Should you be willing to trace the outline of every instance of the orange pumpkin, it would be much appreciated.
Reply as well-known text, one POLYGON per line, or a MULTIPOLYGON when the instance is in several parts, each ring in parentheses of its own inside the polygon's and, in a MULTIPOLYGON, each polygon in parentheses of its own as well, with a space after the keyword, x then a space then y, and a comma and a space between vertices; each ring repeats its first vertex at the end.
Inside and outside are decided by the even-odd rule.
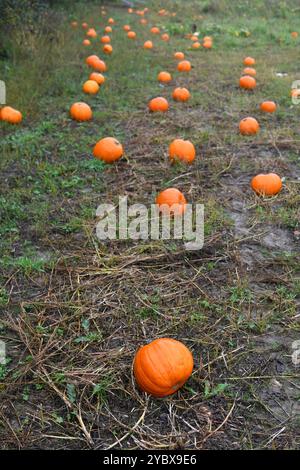
POLYGON ((177 66, 178 71, 183 72, 189 72, 191 69, 191 63, 187 60, 182 60, 184 61, 180 61, 177 66))
POLYGON ((107 35, 101 37, 101 41, 103 44, 107 44, 111 42, 111 40, 109 36, 107 35))
POLYGON ((211 36, 204 36, 203 41, 204 42, 208 41, 212 41, 213 40, 211 36))
POLYGON ((88 24, 85 22, 82 23, 82 28, 85 29, 87 29, 88 28, 88 24))
POLYGON ((127 33, 127 37, 130 39, 135 39, 136 37, 136 33, 134 31, 130 31, 127 33))
POLYGON ((87 39, 84 39, 82 43, 83 45, 87 46, 91 45, 91 41, 87 39))
POLYGON ((243 74, 252 76, 256 76, 256 71, 255 69, 250 67, 246 67, 245 69, 244 67, 243 74))
POLYGON ((98 141, 94 148, 93 153, 96 158, 106 162, 107 163, 111 163, 121 158, 123 154, 123 148, 120 142, 116 139, 112 137, 107 137, 98 141))
POLYGON ((144 25, 148 23, 148 21, 144 18, 143 17, 140 21, 140 24, 144 25))
POLYGON ((251 181, 251 186, 254 191, 258 194, 264 196, 271 196, 275 195, 281 191, 282 187, 282 182, 280 178, 277 174, 273 173, 267 174, 260 174, 254 177, 251 181))
POLYGON ((246 89, 254 89, 256 86, 256 82, 255 78, 249 75, 245 75, 240 78, 239 84, 241 88, 246 89))
POLYGON ((96 55, 91 55, 86 58, 86 64, 91 67, 94 67, 94 64, 98 61, 100 60, 98 56, 96 55))
POLYGON ((140 389, 156 397, 164 397, 172 394, 181 388, 191 375, 193 370, 193 357, 190 351, 182 342, 169 338, 159 338, 140 348, 136 354, 134 360, 133 369, 136 381, 140 389))
POLYGON ((274 113, 276 111, 277 107, 275 102, 271 101, 265 101, 260 104, 260 108, 263 112, 270 113, 274 113))
POLYGON ((291 37, 295 39, 297 38, 299 34, 297 33, 299 32, 295 32, 295 31, 291 33, 291 37))
POLYGON ((99 86, 97 82, 93 80, 87 80, 83 85, 82 90, 87 94, 96 94, 99 90, 99 86))
POLYGON ((195 42, 198 41, 198 36, 196 35, 192 35, 190 39, 192 39, 190 40, 195 42))
POLYGON ((165 34, 162 34, 161 38, 162 40, 167 42, 167 40, 168 42, 170 38, 168 34, 167 33, 163 33, 165 34))
POLYGON ((182 161, 186 163, 191 163, 194 161, 196 154, 195 147, 190 141, 181 139, 176 139, 170 144, 169 149, 169 156, 171 160, 178 160, 182 161))
POLYGON ((183 52, 175 52, 174 54, 174 58, 178 60, 184 60, 185 56, 183 52))
POLYGON ((160 29, 157 27, 152 27, 150 30, 151 33, 154 34, 158 34, 160 33, 160 29))
POLYGON ((88 37, 95 38, 97 37, 97 33, 94 28, 90 28, 87 32, 86 34, 88 37))
POLYGON ((165 98, 161 97, 156 97, 151 100, 148 105, 150 111, 155 112, 165 112, 168 110, 169 106, 168 102, 165 98))
POLYGON ((241 135, 252 135, 256 134, 259 130, 260 127, 258 121, 254 118, 250 117, 246 117, 240 121, 239 127, 241 135))
POLYGON ((106 32, 107 34, 112 32, 112 28, 110 26, 106 26, 104 30, 105 34, 106 32))
POLYGON ((115 22, 113 18, 109 18, 108 23, 110 24, 114 24, 115 22))
POLYGON ((244 65, 247 66, 253 66, 255 63, 255 59, 251 57, 246 57, 244 60, 244 65))
POLYGON ((99 86, 105 82, 105 77, 100 73, 96 72, 92 72, 89 77, 90 80, 93 80, 97 82, 99 86))
POLYGON ((176 215, 182 215, 185 211, 187 202, 183 194, 176 188, 168 188, 157 195, 156 199, 156 203, 159 207, 160 212, 165 214, 176 215))
POLYGON ((212 41, 207 40, 203 42, 203 47, 206 49, 211 49, 213 44, 212 41))
POLYGON ((196 43, 195 41, 192 45, 193 50, 194 49, 198 49, 202 46, 201 45, 198 41, 196 43))
POLYGON ((184 88, 176 87, 178 88, 175 88, 172 95, 174 100, 177 101, 185 102, 189 100, 191 95, 188 89, 184 88))
POLYGON ((103 52, 108 55, 112 54, 113 50, 113 47, 109 44, 105 44, 103 48, 103 52))
POLYGON ((146 49, 151 49, 153 48, 153 44, 152 41, 149 40, 145 42, 143 46, 145 50, 146 49))
POLYGON ((22 121, 23 117, 21 112, 9 106, 6 106, 2 108, 0 114, 1 120, 2 120, 11 124, 18 124, 22 121))
POLYGON ((92 111, 90 107, 90 106, 83 102, 77 102, 72 105, 70 109, 70 114, 72 118, 73 119, 80 122, 92 120, 92 111))
POLYGON ((131 14, 133 13, 133 9, 132 8, 128 8, 128 13, 131 14))
POLYGON ((101 72, 101 73, 106 72, 107 68, 106 63, 103 61, 99 59, 98 60, 94 62, 93 67, 96 71, 101 72))
POLYGON ((295 98, 296 98, 300 97, 300 89, 292 89, 291 92, 291 96, 295 98))
POLYGON ((163 83, 167 83, 171 81, 172 79, 172 77, 170 73, 163 71, 159 73, 157 78, 158 80, 159 81, 163 83))
POLYGON ((130 31, 131 27, 128 25, 124 25, 123 28, 123 30, 127 32, 130 31))

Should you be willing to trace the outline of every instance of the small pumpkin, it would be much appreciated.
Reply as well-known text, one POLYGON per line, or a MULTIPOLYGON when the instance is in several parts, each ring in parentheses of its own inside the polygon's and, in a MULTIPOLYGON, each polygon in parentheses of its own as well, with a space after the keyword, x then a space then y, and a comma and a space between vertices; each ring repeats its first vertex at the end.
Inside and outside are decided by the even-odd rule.
POLYGON ((89 67, 93 67, 96 62, 100 60, 98 56, 96 55, 91 55, 86 58, 86 63, 89 67))
POLYGON ((113 47, 109 44, 105 44, 103 47, 103 52, 107 55, 113 54, 112 53, 113 51, 113 47))
POLYGON ((244 75, 255 76, 256 76, 256 70, 254 68, 250 67, 246 67, 245 69, 244 67, 243 73, 244 75))
POLYGON ((189 72, 191 69, 191 63, 187 60, 182 60, 184 61, 180 61, 177 66, 178 71, 183 72, 189 72))
POLYGON ((167 42, 168 40, 169 42, 170 38, 169 34, 165 33, 163 34, 162 34, 161 38, 162 40, 167 42))
POLYGON ((264 196, 273 196, 277 194, 281 191, 282 187, 282 183, 281 179, 277 174, 273 173, 267 174, 259 174, 254 177, 251 181, 251 186, 254 191, 259 195, 264 196))
POLYGON ((196 153, 194 145, 190 141, 181 139, 176 139, 170 144, 169 149, 169 156, 172 161, 177 160, 184 161, 182 162, 188 163, 192 163, 195 159, 196 153))
POLYGON ((203 42, 203 47, 206 49, 211 49, 213 45, 212 41, 207 40, 203 42))
POLYGON ((246 57, 243 62, 245 66, 251 66, 255 65, 256 62, 254 58, 250 57, 246 57))
POLYGON ((163 214, 182 215, 185 211, 187 202, 183 194, 176 188, 169 188, 161 192, 160 192, 156 198, 156 203, 159 207, 160 212, 165 213, 163 214))
POLYGON ((192 35, 190 39, 192 40, 190 41, 197 42, 198 40, 198 36, 196 35, 192 35))
POLYGON ((99 86, 97 82, 93 80, 87 80, 83 85, 82 90, 87 94, 94 94, 98 93, 99 89, 99 86))
POLYGON ((174 89, 173 94, 172 96, 175 101, 185 102, 189 100, 191 95, 190 94, 189 90, 185 88, 178 87, 174 89))
POLYGON ((107 44, 111 42, 111 40, 109 36, 107 35, 105 35, 101 37, 101 41, 103 44, 107 44))
POLYGON ((240 78, 239 84, 241 88, 251 90, 249 89, 254 89, 256 86, 256 82, 255 78, 249 75, 245 75, 240 78))
POLYGON ((194 363, 192 354, 188 348, 181 342, 170 338, 159 338, 140 348, 137 352, 134 359, 133 368, 136 381, 140 389, 156 397, 164 397, 172 394, 181 388, 191 375, 193 370, 194 363))
POLYGON ((143 46, 145 50, 146 49, 151 49, 153 48, 153 44, 152 41, 149 40, 145 42, 143 46))
POLYGON ((122 157, 123 153, 123 147, 120 142, 116 139, 112 137, 107 137, 98 141, 93 150, 93 154, 96 158, 106 162, 107 163, 111 163, 118 160, 122 157))
POLYGON ((158 80, 159 81, 163 83, 169 83, 172 79, 172 77, 170 73, 163 71, 159 73, 157 78, 158 80))
POLYGON ((183 52, 178 52, 180 51, 174 53, 174 58, 181 61, 182 60, 184 60, 185 56, 183 52))
POLYGON ((1 110, 0 114, 1 120, 2 120, 11 124, 18 124, 22 121, 23 117, 21 112, 9 106, 4 106, 1 110))
POLYGON ((260 127, 258 121, 254 118, 250 117, 246 117, 240 121, 239 127, 241 135, 253 135, 257 133, 259 131, 260 127))
POLYGON ((97 82, 99 86, 105 82, 105 77, 100 73, 96 72, 92 72, 89 77, 90 80, 93 80, 97 82))
POLYGON ((92 119, 92 111, 90 107, 90 106, 83 102, 77 102, 72 105, 70 109, 70 114, 72 118, 73 119, 80 122, 88 121, 92 119))
POLYGON ((136 33, 134 31, 130 31, 127 33, 127 37, 130 39, 135 39, 136 37, 136 33))
POLYGON ((85 29, 87 29, 88 28, 88 24, 85 22, 82 23, 82 28, 85 29))
POLYGON ((127 24, 123 26, 123 30, 126 32, 130 31, 131 28, 129 24, 128 26, 127 24))
POLYGON ((270 113, 274 113, 276 111, 277 107, 276 103, 272 101, 265 101, 260 104, 260 108, 263 112, 270 113))
POLYGON ((154 27, 151 28, 150 31, 152 34, 160 34, 160 30, 159 28, 154 26, 154 27))
POLYGON ((129 14, 132 14, 133 13, 133 9, 132 8, 128 8, 128 10, 127 10, 129 14))
POLYGON ((148 23, 147 19, 143 18, 140 20, 140 24, 145 25, 148 23))
POLYGON ((114 24, 115 22, 116 21, 112 18, 109 18, 108 21, 109 24, 114 24))
POLYGON ((106 26, 104 30, 105 34, 106 32, 107 34, 112 32, 112 28, 110 26, 106 26))
POLYGON ((107 71, 107 67, 105 62, 102 60, 99 59, 93 63, 93 66, 94 70, 95 70, 102 73, 107 71))
POLYGON ((151 100, 148 105, 150 111, 155 112, 165 112, 168 110, 169 106, 168 102, 165 98, 161 97, 156 97, 151 100))
POLYGON ((91 41, 87 39, 84 39, 82 43, 84 46, 88 46, 91 45, 91 41))
POLYGON ((291 37, 295 39, 298 37, 299 33, 295 31, 293 32, 291 32, 291 37))
POLYGON ((94 28, 91 28, 87 31, 86 36, 93 38, 96 38, 97 37, 97 33, 94 28))

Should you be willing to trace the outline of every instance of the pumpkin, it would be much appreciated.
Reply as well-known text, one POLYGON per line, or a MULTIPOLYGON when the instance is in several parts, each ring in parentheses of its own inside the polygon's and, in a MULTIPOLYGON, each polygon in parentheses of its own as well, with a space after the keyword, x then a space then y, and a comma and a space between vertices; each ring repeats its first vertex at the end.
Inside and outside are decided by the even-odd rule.
POLYGON ((204 42, 208 41, 212 41, 212 37, 210 36, 204 36, 203 40, 204 42))
POLYGON ((103 48, 103 52, 108 55, 111 54, 112 54, 113 50, 112 46, 109 44, 105 44, 103 48))
POLYGON ((134 31, 130 31, 127 33, 127 37, 130 39, 135 39, 136 37, 136 33, 134 31))
POLYGON ((88 28, 88 24, 85 22, 82 23, 82 28, 85 29, 87 29, 88 28))
POLYGON ((292 32, 291 33, 291 37, 295 39, 297 38, 299 34, 297 33, 299 32, 294 32, 296 31, 292 32))
POLYGON ((270 113, 274 113, 276 111, 277 107, 275 102, 271 101, 265 101, 260 104, 260 108, 263 112, 270 113))
POLYGON ((132 14, 133 13, 133 9, 132 8, 128 8, 128 10, 127 10, 129 14, 132 14))
POLYGON ((100 73, 96 72, 92 72, 89 77, 90 80, 93 80, 97 82, 99 86, 105 82, 105 77, 100 73))
POLYGON ((254 58, 250 57, 246 57, 244 60, 244 62, 243 62, 245 66, 253 66, 256 62, 254 58))
POLYGON ((92 111, 90 107, 90 106, 83 102, 77 102, 72 105, 70 109, 70 114, 72 118, 73 119, 80 122, 92 120, 92 111))
POLYGON ((106 26, 104 30, 105 33, 111 33, 112 32, 112 28, 110 26, 106 26))
POLYGON ((241 88, 246 89, 254 89, 256 86, 256 82, 255 78, 249 75, 245 75, 240 78, 239 84, 241 88))
POLYGON ((82 90, 87 94, 96 94, 99 90, 99 86, 97 82, 93 80, 87 80, 83 85, 82 90))
POLYGON ((198 41, 198 36, 196 35, 192 35, 190 39, 192 39, 190 40, 195 42, 198 41))
POLYGON ((169 42, 170 36, 169 38, 169 34, 165 33, 163 34, 162 34, 161 38, 162 40, 167 42, 168 40, 169 42))
POLYGON ((96 55, 91 55, 86 58, 86 64, 91 67, 93 67, 96 62, 100 60, 98 56, 96 55))
POLYGON ((82 43, 83 45, 87 46, 91 45, 91 41, 87 39, 84 39, 82 43))
POLYGON ((183 194, 176 188, 169 188, 161 192, 160 192, 156 198, 156 203, 159 207, 160 212, 165 214, 180 215, 184 213, 186 209, 186 205, 187 203, 185 198, 183 194))
POLYGON ((185 56, 183 52, 175 52, 174 54, 174 58, 178 60, 184 60, 185 56))
POLYGON ((96 158, 106 162, 107 163, 111 163, 121 158, 123 154, 123 148, 120 142, 116 139, 112 137, 107 137, 98 141, 93 150, 93 154, 96 158))
POLYGON ((101 73, 106 71, 107 69, 106 63, 103 61, 99 59, 98 60, 94 62, 93 67, 96 71, 101 72, 101 73))
POLYGON ((153 48, 153 44, 152 41, 149 40, 145 42, 143 46, 145 50, 146 49, 151 49, 153 48))
POLYGON ((174 100, 177 101, 185 102, 189 100, 191 95, 188 89, 184 88, 176 87, 178 88, 175 88, 172 95, 174 100))
POLYGON ((190 141, 181 139, 176 139, 170 144, 169 149, 169 156, 171 160, 178 160, 182 161, 186 163, 191 163, 194 161, 196 154, 195 147, 190 141))
POLYGON ((140 24, 144 25, 148 23, 148 21, 144 18, 143 17, 140 21, 140 24))
POLYGON ((195 41, 192 45, 193 50, 194 49, 198 49, 202 46, 201 45, 198 41, 196 43, 195 41))
POLYGON ((178 71, 183 72, 189 72, 191 69, 191 63, 187 60, 182 60, 184 61, 180 61, 177 66, 178 71))
POLYGON ((115 22, 113 18, 109 18, 108 21, 109 24, 114 24, 115 22))
POLYGON ((296 98, 300 97, 300 89, 292 89, 291 92, 291 96, 295 98, 296 98))
POLYGON ((159 28, 157 27, 152 27, 150 30, 151 33, 154 34, 159 34, 160 32, 159 28))
POLYGON ((123 28, 123 30, 127 32, 130 31, 131 27, 128 25, 124 25, 123 28))
POLYGON ((212 47, 212 41, 206 40, 208 41, 204 41, 203 46, 205 49, 211 49, 212 47))
POLYGON ((252 76, 256 76, 256 71, 255 69, 250 67, 246 67, 245 69, 244 67, 243 74, 252 76))
POLYGON ((171 81, 172 79, 172 77, 170 73, 163 71, 159 73, 157 78, 158 80, 159 81, 163 83, 167 83, 171 81))
POLYGON ((170 338, 159 338, 140 348, 137 352, 134 359, 133 368, 136 381, 140 389, 156 397, 164 397, 172 394, 181 388, 190 376, 191 376, 194 364, 192 355, 188 348, 181 342, 170 338))
POLYGON ((18 124, 22 121, 23 117, 21 112, 9 106, 4 106, 1 110, 0 117, 1 115, 1 120, 2 120, 11 124, 18 124))
POLYGON ((239 127, 241 135, 252 135, 256 134, 259 130, 260 127, 258 121, 254 118, 250 117, 246 117, 240 121, 239 127))
POLYGON ((161 97, 156 97, 151 100, 148 105, 150 111, 155 112, 165 112, 168 110, 169 106, 168 102, 165 98, 161 97))
POLYGON ((101 37, 101 41, 103 44, 107 44, 111 42, 111 40, 109 36, 107 35, 101 37))
POLYGON ((259 195, 266 196, 271 196, 275 195, 281 191, 282 187, 282 183, 281 179, 277 174, 273 173, 267 174, 259 174, 251 180, 251 186, 254 191, 259 195))
POLYGON ((97 37, 97 33, 94 28, 90 28, 87 32, 86 34, 88 37, 95 38, 97 37))

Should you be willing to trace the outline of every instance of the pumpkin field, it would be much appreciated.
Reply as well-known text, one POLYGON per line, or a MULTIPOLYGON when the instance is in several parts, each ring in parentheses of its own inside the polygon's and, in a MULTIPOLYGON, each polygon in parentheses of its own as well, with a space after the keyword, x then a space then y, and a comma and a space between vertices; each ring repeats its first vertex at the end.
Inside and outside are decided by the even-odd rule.
POLYGON ((196 450, 209 449, 300 449, 300 6, 293 0, 76 1, 0 0, 0 267, 0 449, 196 450), (182 239, 98 239, 96 231, 99 204, 118 204, 121 196, 126 196, 129 204, 153 205, 172 221, 186 213, 187 204, 204 205, 204 243, 201 249, 187 250, 182 239))

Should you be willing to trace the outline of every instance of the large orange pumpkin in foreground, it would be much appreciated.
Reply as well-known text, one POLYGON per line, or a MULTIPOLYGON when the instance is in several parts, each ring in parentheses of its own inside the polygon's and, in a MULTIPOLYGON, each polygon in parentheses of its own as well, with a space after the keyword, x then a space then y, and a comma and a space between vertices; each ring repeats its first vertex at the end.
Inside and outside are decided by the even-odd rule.
POLYGON ((252 135, 256 134, 259 130, 260 127, 258 121, 254 118, 250 117, 246 117, 240 121, 239 127, 241 135, 252 135))
POLYGON ((7 122, 11 124, 19 124, 22 120, 22 116, 21 112, 9 106, 4 106, 0 111, 0 119, 7 122))
POLYGON ((148 106, 151 112, 164 112, 168 110, 169 106, 168 102, 165 98, 161 97, 156 97, 158 98, 154 98, 149 102, 148 106))
POLYGON ((72 105, 70 109, 70 114, 73 119, 80 122, 92 120, 92 111, 90 107, 90 106, 83 102, 77 102, 72 105))
POLYGON ((163 214, 182 215, 185 211, 187 202, 183 194, 176 188, 169 188, 161 192, 160 192, 156 198, 156 203, 159 207, 160 212, 165 213, 163 214))
POLYGON ((177 101, 185 102, 189 100, 191 95, 190 94, 189 90, 185 88, 178 87, 176 88, 175 88, 172 95, 174 100, 177 101))
POLYGON ((105 161, 107 163, 111 163, 121 158, 123 154, 123 148, 120 142, 116 139, 112 137, 106 137, 97 142, 95 146, 93 151, 93 155, 98 159, 105 161))
POLYGON ((99 86, 97 82, 93 80, 87 80, 83 85, 82 90, 87 94, 96 94, 99 90, 99 86))
POLYGON ((134 361, 133 368, 136 381, 140 389, 156 397, 164 397, 172 394, 181 388, 191 375, 193 370, 193 358, 192 354, 186 346, 179 341, 169 338, 159 338, 140 348, 136 354, 134 361))
POLYGON ((244 89, 254 89, 256 86, 256 82, 255 78, 249 75, 245 75, 241 77, 239 83, 240 87, 244 89))
POLYGON ((282 183, 281 179, 277 174, 273 173, 267 174, 260 174, 254 177, 251 182, 251 186, 254 191, 258 194, 264 196, 271 196, 275 195, 281 191, 282 187, 282 183))
POLYGON ((183 72, 189 72, 191 69, 191 63, 187 60, 182 60, 184 61, 180 61, 177 66, 178 71, 183 72))
POLYGON ((196 154, 195 147, 190 141, 181 139, 176 139, 170 144, 169 149, 169 155, 171 160, 179 160, 187 163, 191 163, 194 161, 196 154))
POLYGON ((260 104, 260 108, 263 112, 270 113, 274 113, 276 111, 277 107, 276 103, 272 101, 265 101, 260 104))

